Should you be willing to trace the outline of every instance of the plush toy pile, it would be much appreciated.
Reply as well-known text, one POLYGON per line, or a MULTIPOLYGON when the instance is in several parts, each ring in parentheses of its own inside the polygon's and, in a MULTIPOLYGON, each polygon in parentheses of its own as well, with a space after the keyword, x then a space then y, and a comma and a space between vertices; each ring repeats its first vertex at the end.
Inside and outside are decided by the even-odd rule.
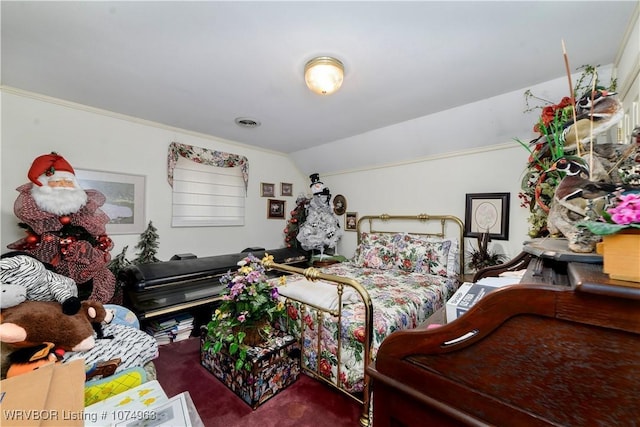
POLYGON ((154 338, 143 331, 124 314, 133 314, 125 308, 115 305, 105 306, 98 301, 91 300, 79 302, 79 309, 65 314, 64 303, 78 294, 73 280, 46 270, 45 265, 29 256, 8 254, 0 260, 0 288, 2 307, 0 314, 0 342, 2 349, 2 378, 29 372, 45 363, 58 362, 65 363, 82 358, 86 366, 110 366, 109 372, 119 373, 131 368, 143 366, 158 355, 158 346, 154 338))
POLYGON ((80 304, 76 282, 72 279, 50 271, 39 261, 31 256, 18 254, 14 255, 10 253, 3 255, 0 261, 0 283, 2 283, 2 298, 0 302, 0 310, 15 306, 27 300, 36 301, 56 301, 62 304, 62 311, 66 314, 72 315, 78 312, 80 304))
MULTIPOLYGON (((27 365, 34 369, 44 361, 57 360, 66 351, 85 351, 95 347, 94 331, 98 339, 103 337, 101 324, 112 321, 113 315, 98 301, 79 301, 77 287, 72 279, 47 270, 43 263, 28 255, 19 255, 5 254, 0 261, 0 291, 2 295, 0 317, 0 340, 3 344, 3 353, 11 353, 9 357, 10 365, 18 364, 27 365)), ((30 369, 25 367, 20 373, 30 369)))
MULTIPOLYGON (((113 318, 113 313, 107 311, 101 303, 93 301, 83 301, 81 310, 73 315, 65 315, 62 311, 62 307, 58 302, 32 301, 26 301, 16 306, 1 311, 0 316, 1 320, 0 329, 0 341, 20 347, 34 346, 49 342, 66 351, 84 351, 89 350, 95 346, 94 334, 103 322, 109 323, 113 318)), ((98 329, 98 335, 102 335, 102 329, 98 329)))

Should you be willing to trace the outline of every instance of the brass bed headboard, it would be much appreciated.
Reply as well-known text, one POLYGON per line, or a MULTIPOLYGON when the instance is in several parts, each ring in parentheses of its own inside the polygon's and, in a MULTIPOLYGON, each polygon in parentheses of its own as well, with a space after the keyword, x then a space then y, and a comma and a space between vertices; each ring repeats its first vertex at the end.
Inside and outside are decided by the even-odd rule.
POLYGON ((357 223, 357 243, 361 244, 361 234, 365 232, 372 233, 376 233, 393 234, 403 232, 410 232, 411 234, 442 238, 454 238, 458 240, 459 250, 460 276, 462 276, 465 266, 464 233, 464 223, 458 217, 450 215, 430 215, 426 214, 410 215, 396 215, 382 214, 380 215, 369 215, 361 217, 357 223), (403 221, 409 222, 416 221, 424 224, 423 229, 407 231, 407 229, 396 230, 392 230, 387 227, 393 222, 393 226, 403 225, 403 221))
MULTIPOLYGON (((459 218, 449 215, 429 215, 425 214, 413 215, 393 215, 384 214, 376 216, 362 216, 357 223, 357 231, 358 243, 361 243, 361 233, 365 232, 376 233, 392 234, 405 232, 429 237, 458 239, 459 245, 460 275, 464 269, 463 223, 459 218), (391 227, 401 227, 401 230, 390 230, 391 227), (407 228, 402 226, 408 224, 412 225, 407 228)), ((311 370, 310 372, 312 376, 330 384, 363 404, 363 410, 360 420, 360 425, 364 427, 370 426, 370 379, 367 373, 367 368, 372 359, 371 355, 373 335, 373 304, 367 291, 360 283, 353 279, 323 273, 312 267, 305 269, 274 263, 272 259, 263 260, 263 265, 268 269, 273 269, 288 273, 298 273, 311 280, 321 279, 337 284, 339 298, 337 306, 342 307, 341 297, 344 286, 353 287, 360 295, 365 307, 365 334, 363 344, 364 384, 362 400, 342 389, 339 384, 333 384, 311 370)), ((339 362, 341 360, 341 334, 338 334, 337 356, 339 362)), ((342 320, 342 308, 337 312, 338 322, 342 320)), ((314 309, 322 311, 326 310, 310 305, 314 309)), ((340 375, 340 362, 338 363, 338 379, 340 375)), ((318 347, 320 342, 318 338, 318 347)))

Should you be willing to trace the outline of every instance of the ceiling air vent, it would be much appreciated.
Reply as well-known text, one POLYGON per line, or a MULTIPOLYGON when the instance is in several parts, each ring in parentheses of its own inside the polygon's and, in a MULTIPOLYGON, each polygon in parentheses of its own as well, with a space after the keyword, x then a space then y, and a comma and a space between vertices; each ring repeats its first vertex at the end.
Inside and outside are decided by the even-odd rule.
POLYGON ((246 128, 254 128, 259 127, 261 123, 259 121, 249 118, 243 117, 239 117, 235 119, 235 122, 238 126, 246 128))

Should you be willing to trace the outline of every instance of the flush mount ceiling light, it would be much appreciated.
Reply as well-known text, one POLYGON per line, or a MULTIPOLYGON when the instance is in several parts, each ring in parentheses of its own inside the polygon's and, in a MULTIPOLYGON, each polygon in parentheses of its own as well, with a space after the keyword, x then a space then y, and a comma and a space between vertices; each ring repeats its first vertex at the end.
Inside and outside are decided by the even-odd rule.
POLYGON ((326 56, 313 58, 305 64, 305 81, 308 87, 314 92, 323 95, 328 95, 338 90, 343 82, 344 68, 342 62, 334 58, 326 56))

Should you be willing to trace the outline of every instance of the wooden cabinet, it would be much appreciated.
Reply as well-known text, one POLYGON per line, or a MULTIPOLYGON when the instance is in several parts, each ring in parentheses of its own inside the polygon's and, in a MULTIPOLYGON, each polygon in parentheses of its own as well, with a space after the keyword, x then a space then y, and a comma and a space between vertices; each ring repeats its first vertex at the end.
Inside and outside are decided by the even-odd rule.
POLYGON ((610 280, 602 272, 599 264, 543 258, 542 267, 531 263, 521 284, 501 288, 487 295, 468 312, 453 322, 435 329, 424 328, 393 333, 381 345, 374 364, 368 370, 373 382, 373 426, 448 426, 471 425, 522 426, 586 426, 637 425, 640 421, 640 407, 637 403, 640 395, 640 289, 610 280), (535 279, 535 283, 526 283, 527 277, 535 279))

